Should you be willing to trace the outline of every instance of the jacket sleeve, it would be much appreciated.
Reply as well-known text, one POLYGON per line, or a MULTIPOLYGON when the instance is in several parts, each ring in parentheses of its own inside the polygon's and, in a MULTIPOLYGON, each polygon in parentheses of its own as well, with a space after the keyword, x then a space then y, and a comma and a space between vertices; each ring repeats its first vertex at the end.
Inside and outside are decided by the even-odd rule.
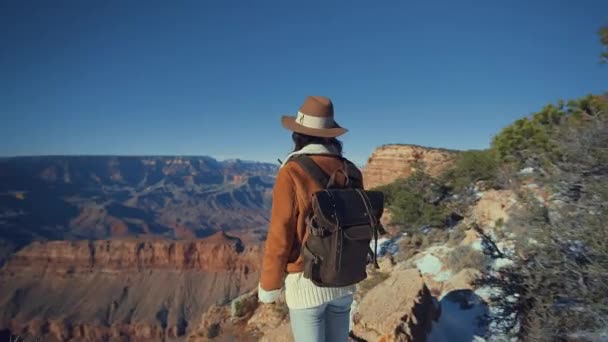
POLYGON ((272 205, 270 222, 267 237, 265 244, 260 283, 259 288, 262 292, 270 292, 274 290, 278 290, 282 288, 288 259, 296 233, 297 218, 298 210, 296 196, 296 191, 293 180, 291 176, 286 168, 281 168, 278 173, 273 191, 272 205))

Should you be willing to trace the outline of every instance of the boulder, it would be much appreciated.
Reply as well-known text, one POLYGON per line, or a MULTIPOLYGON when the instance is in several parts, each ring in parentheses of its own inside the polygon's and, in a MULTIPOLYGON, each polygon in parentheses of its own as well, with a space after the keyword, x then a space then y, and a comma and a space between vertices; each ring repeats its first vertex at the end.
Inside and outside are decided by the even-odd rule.
POLYGON ((289 323, 289 317, 288 308, 285 302, 284 293, 283 293, 280 299, 275 304, 260 304, 252 317, 248 320, 246 329, 261 334, 259 341, 266 341, 289 342, 293 341, 293 337, 289 323))
POLYGON ((353 334, 358 337, 370 341, 424 341, 432 325, 432 321, 438 317, 438 308, 418 269, 395 269, 388 279, 371 289, 366 296, 362 299, 357 311, 353 316, 353 334))

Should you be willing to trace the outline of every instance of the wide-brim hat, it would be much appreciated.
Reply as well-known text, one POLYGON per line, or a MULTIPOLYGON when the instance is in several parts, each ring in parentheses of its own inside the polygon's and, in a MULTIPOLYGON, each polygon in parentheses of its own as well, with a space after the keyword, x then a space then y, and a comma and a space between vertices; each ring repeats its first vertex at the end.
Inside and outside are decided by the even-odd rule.
POLYGON ((321 96, 308 96, 299 110, 296 116, 291 116, 285 115, 281 117, 282 126, 291 131, 311 136, 326 138, 335 138, 349 131, 341 126, 334 120, 334 115, 333 104, 329 98, 321 96))

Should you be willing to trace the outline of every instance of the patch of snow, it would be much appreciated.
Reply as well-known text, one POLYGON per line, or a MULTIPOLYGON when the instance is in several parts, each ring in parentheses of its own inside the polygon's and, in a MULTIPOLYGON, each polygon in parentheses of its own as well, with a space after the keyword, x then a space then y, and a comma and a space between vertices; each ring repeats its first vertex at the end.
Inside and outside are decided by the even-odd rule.
POLYGON ((496 296, 500 296, 503 292, 499 288, 487 286, 482 286, 474 291, 474 293, 483 299, 484 301, 489 302, 492 297, 496 296))
POLYGON ((433 279, 436 281, 440 282, 444 282, 448 280, 453 276, 453 272, 450 270, 445 270, 443 271, 442 271, 433 276, 433 279))
POLYGON ((508 266, 512 266, 514 263, 513 261, 507 258, 499 258, 495 259, 493 264, 492 267, 493 270, 498 270, 500 269, 508 266))
POLYGON ((445 255, 447 248, 442 246, 435 246, 428 249, 426 254, 422 257, 415 261, 414 263, 421 273, 430 275, 435 281, 442 282, 449 280, 453 277, 453 272, 450 270, 442 270, 443 265, 439 258, 432 254, 432 252, 438 252, 445 255))
POLYGON ((476 239, 471 245, 471 248, 478 251, 483 251, 484 247, 483 249, 482 241, 480 239, 476 239))
MULTIPOLYGON (((389 254, 394 255, 398 254, 399 249, 398 242, 400 241, 401 237, 392 238, 380 237, 377 243, 377 256, 380 257, 389 254)), ((373 239, 370 243, 370 248, 374 251, 374 242, 373 239)))
MULTIPOLYGON (((385 237, 379 237, 377 241, 378 248, 379 248, 384 244, 390 241, 391 240, 385 237)), ((370 246, 373 250, 374 246, 374 242, 373 238, 370 242, 370 246)))
POLYGON ((431 229, 430 225, 425 225, 421 227, 420 230, 423 234, 428 234, 431 230, 431 229))
POLYGON ((534 173, 534 168, 532 167, 527 167, 522 169, 516 174, 521 175, 528 175, 534 173))
POLYGON ((430 254, 426 254, 425 256, 415 261, 416 266, 422 274, 426 274, 437 275, 441 272, 442 264, 440 260, 436 257, 430 254))

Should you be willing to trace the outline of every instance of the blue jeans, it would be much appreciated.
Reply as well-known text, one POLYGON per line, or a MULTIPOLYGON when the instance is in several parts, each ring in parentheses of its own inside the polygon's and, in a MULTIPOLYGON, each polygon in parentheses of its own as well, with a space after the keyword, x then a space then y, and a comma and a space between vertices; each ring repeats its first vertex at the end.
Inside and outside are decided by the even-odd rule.
POLYGON ((353 299, 353 295, 348 295, 324 304, 313 308, 301 309, 289 309, 290 320, 295 342, 348 342, 350 315, 350 310, 353 299))

